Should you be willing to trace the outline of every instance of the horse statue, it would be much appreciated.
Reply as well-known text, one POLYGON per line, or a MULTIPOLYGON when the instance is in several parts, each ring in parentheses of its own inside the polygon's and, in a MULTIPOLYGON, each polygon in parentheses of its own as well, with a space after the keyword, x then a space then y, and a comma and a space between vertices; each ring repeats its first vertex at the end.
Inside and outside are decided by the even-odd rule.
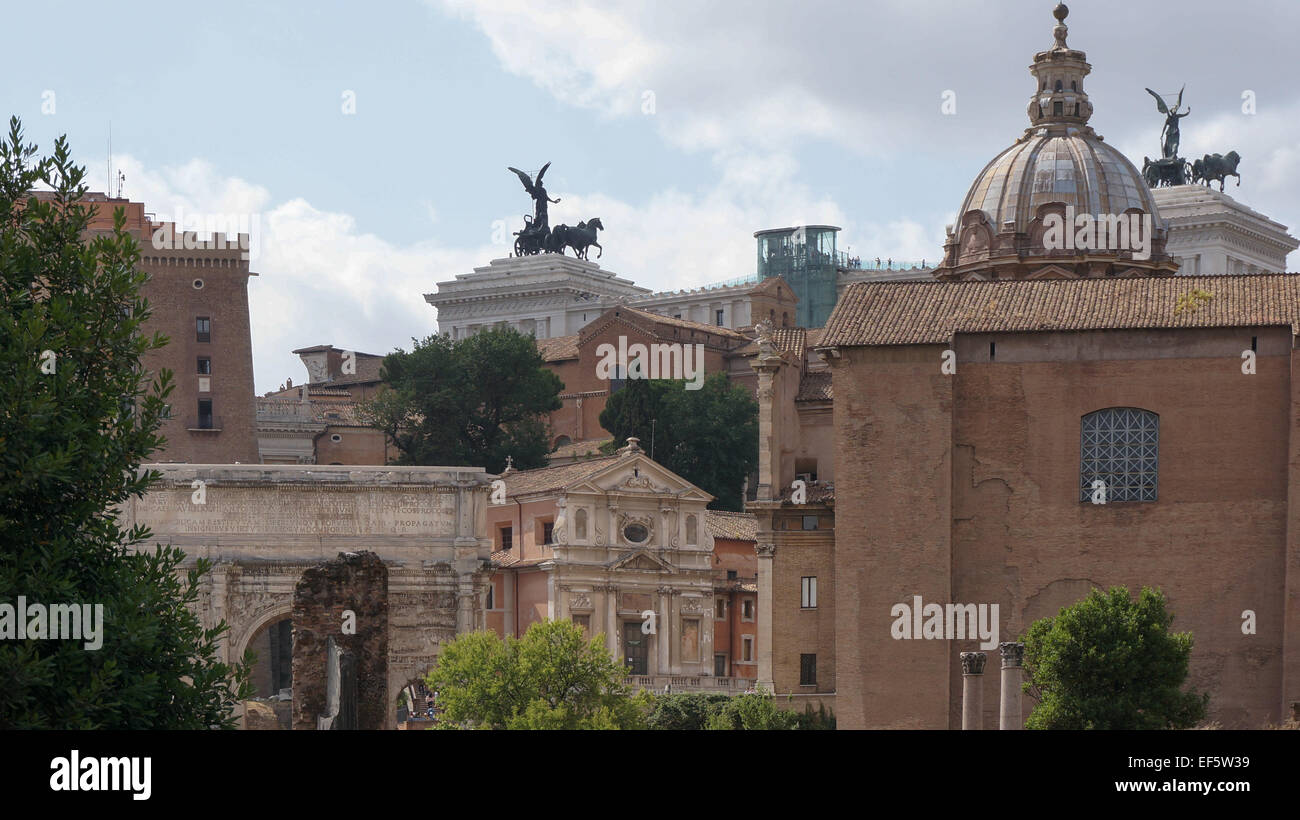
POLYGON ((572 248, 577 258, 588 260, 588 248, 593 245, 599 249, 598 259, 603 252, 603 248, 597 241, 597 232, 605 227, 598 217, 591 220, 581 222, 576 226, 558 225, 552 230, 546 246, 546 252, 563 253, 565 247, 572 248))
POLYGON ((568 233, 571 229, 566 225, 561 223, 555 226, 545 240, 544 249, 545 253, 558 253, 563 255, 568 233))
POLYGON ((1154 188, 1161 185, 1173 186, 1187 184, 1191 166, 1182 159, 1177 157, 1152 160, 1148 157, 1144 157, 1143 176, 1149 188, 1154 188))
POLYGON ((1236 177, 1236 184, 1240 187, 1240 176, 1237 172, 1240 155, 1234 150, 1225 155, 1217 154, 1207 154, 1203 158, 1192 163, 1192 176, 1193 182, 1203 182, 1209 187, 1214 180, 1220 182, 1220 191, 1224 191, 1224 185, 1228 176, 1236 177))

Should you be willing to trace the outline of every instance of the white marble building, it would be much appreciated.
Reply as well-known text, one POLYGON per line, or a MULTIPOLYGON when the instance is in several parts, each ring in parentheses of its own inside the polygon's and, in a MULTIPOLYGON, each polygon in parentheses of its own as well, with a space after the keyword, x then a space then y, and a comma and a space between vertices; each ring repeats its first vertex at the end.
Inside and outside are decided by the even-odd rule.
MULTIPOLYGON (((734 329, 752 327, 752 293, 759 284, 756 274, 725 283, 686 290, 653 293, 591 262, 554 254, 501 258, 468 274, 458 274, 454 280, 437 283, 438 292, 424 295, 425 301, 436 309, 439 332, 459 340, 489 327, 510 326, 541 339, 573 335, 607 309, 621 302, 660 315, 734 329)), ((882 279, 901 280, 930 278, 929 270, 918 268, 889 270, 841 269, 838 284, 840 292, 851 282, 882 279)))
POLYGON ((1179 261, 1179 275, 1212 275, 1287 272, 1287 254, 1300 247, 1300 241, 1289 235, 1287 227, 1237 201, 1232 197, 1203 185, 1153 188, 1152 194, 1169 233, 1165 252, 1179 261))

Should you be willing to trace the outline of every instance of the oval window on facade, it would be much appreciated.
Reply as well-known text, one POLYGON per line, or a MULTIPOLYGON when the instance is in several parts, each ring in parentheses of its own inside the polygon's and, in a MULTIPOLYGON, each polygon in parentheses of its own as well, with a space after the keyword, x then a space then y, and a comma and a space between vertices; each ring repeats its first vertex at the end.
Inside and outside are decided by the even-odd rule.
POLYGON ((647 527, 638 523, 635 523, 625 526, 623 533, 626 540, 630 543, 637 544, 644 543, 649 537, 649 531, 647 527))

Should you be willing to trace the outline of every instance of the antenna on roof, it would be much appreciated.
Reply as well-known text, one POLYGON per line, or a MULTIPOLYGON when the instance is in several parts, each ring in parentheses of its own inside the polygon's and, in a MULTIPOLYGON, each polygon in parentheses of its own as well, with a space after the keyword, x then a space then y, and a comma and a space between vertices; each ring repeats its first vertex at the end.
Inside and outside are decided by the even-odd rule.
POLYGON ((111 197, 112 193, 112 185, 113 181, 112 168, 111 130, 111 121, 109 121, 106 166, 106 196, 111 197))

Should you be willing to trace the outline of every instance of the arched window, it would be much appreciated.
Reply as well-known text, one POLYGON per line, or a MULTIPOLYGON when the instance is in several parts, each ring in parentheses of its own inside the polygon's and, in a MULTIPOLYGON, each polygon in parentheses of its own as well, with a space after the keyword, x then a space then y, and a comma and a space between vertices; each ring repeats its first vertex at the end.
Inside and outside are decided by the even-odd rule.
POLYGON ((1081 419, 1080 445, 1081 449, 1080 501, 1094 501, 1096 489, 1104 489, 1104 502, 1153 502, 1157 500, 1158 478, 1159 416, 1153 412, 1136 408, 1105 408, 1085 415, 1081 419))
POLYGON ((1062 81, 1058 79, 1055 83, 1054 92, 1061 92, 1063 89, 1062 81))
POLYGON ((570 437, 566 435, 562 435, 556 438, 554 448, 557 448, 569 445, 573 442, 570 437))
POLYGON ((697 534, 698 530, 697 523, 697 518, 694 514, 686 516, 686 544, 692 546, 697 545, 697 534))
POLYGON ((587 513, 585 508, 578 508, 575 513, 574 518, 574 537, 575 541, 585 541, 587 538, 587 513))

